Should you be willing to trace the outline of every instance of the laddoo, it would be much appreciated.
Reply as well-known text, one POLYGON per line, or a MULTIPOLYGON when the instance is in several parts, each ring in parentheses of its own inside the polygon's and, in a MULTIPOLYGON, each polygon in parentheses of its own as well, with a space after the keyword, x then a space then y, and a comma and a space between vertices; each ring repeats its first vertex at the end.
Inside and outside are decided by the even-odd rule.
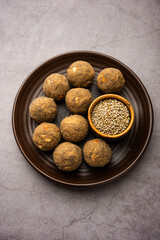
POLYGON ((43 84, 43 92, 44 92, 46 96, 50 97, 57 101, 63 100, 64 99, 67 92, 70 88, 67 78, 64 75, 56 73, 52 73, 54 74, 49 75, 45 80, 43 84))
POLYGON ((76 115, 71 115, 67 117, 66 117, 61 121, 60 128, 61 133, 63 137, 66 141, 73 142, 78 142, 83 140, 86 136, 88 132, 88 123, 86 119, 83 116, 79 115, 74 114, 76 115))
POLYGON ((69 90, 66 95, 65 99, 66 105, 70 112, 71 112, 75 114, 85 114, 83 113, 87 112, 88 108, 92 101, 92 96, 89 90, 84 88, 74 88, 70 90, 69 90))
POLYGON ((34 119, 35 121, 39 123, 44 122, 48 122, 52 121, 55 117, 57 113, 57 106, 55 102, 52 98, 44 97, 45 96, 41 96, 39 97, 34 99, 31 103, 29 107, 29 111, 30 117, 34 119))
POLYGON ((54 162, 59 169, 63 171, 73 171, 77 169, 80 165, 82 161, 82 152, 80 148, 75 144, 68 142, 64 142, 57 146, 53 153, 53 158, 54 162))
POLYGON ((54 149, 59 143, 61 138, 61 136, 59 128, 55 124, 51 123, 43 122, 45 123, 42 123, 35 128, 33 135, 33 141, 35 145, 36 146, 43 151, 50 151, 54 149))
POLYGON ((125 80, 120 70, 119 70, 115 68, 106 68, 100 72, 97 78, 97 85, 100 90, 105 93, 118 93, 123 89, 125 82, 125 80))
POLYGON ((67 77, 70 84, 74 87, 85 87, 89 86, 92 82, 95 74, 95 72, 93 68, 88 62, 84 61, 77 61, 73 63, 72 63, 67 70, 67 77))
POLYGON ((112 155, 112 151, 110 147, 104 140, 100 139, 92 139, 94 140, 90 140, 85 143, 83 150, 84 159, 89 166, 94 167, 104 167, 110 160, 112 155))

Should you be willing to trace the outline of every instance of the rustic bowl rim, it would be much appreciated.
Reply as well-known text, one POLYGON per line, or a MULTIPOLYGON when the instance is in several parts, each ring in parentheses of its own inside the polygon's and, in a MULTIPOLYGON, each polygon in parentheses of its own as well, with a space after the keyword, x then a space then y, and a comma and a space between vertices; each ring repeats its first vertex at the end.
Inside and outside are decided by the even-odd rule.
POLYGON ((110 140, 115 140, 120 138, 127 134, 130 130, 133 125, 134 121, 134 110, 130 102, 125 98, 119 95, 115 94, 103 94, 95 99, 90 105, 88 111, 88 120, 91 127, 94 132, 103 138, 112 139, 110 140), (109 99, 109 98, 116 99, 122 102, 126 105, 130 112, 130 118, 131 116, 130 122, 127 128, 122 132, 118 134, 114 135, 108 135, 101 132, 94 126, 91 118, 91 114, 94 107, 102 100, 109 99))

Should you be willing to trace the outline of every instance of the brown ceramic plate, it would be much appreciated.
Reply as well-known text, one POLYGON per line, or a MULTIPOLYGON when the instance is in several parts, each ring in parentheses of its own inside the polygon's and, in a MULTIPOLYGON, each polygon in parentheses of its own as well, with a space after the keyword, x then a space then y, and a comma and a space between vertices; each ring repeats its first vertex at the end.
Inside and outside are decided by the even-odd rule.
MULTIPOLYGON (((12 119, 13 131, 18 145, 24 156, 35 169, 51 179, 65 184, 79 186, 85 186, 98 184, 111 181, 117 178, 129 170, 138 160, 146 148, 151 136, 153 125, 153 111, 151 101, 147 92, 144 86, 140 80, 129 68, 119 61, 109 56, 95 52, 83 51, 64 53, 47 61, 34 70, 25 80, 19 90, 16 96, 13 107, 12 119), (66 75, 66 71, 69 65, 77 60, 84 60, 89 62, 95 69, 95 76, 93 84, 90 86, 90 90, 94 99, 102 94, 98 89, 96 85, 96 77, 101 70, 107 67, 114 67, 119 69, 123 74, 126 81, 125 87, 120 95, 126 98, 133 106, 135 113, 135 121, 130 133, 122 140, 110 143, 113 153, 113 155, 110 163, 103 168, 92 168, 88 166, 83 162, 79 169, 71 173, 66 173, 57 169, 52 159, 52 153, 50 152, 45 153, 35 147, 32 141, 32 135, 34 130, 37 125, 29 116, 29 105, 33 99, 41 95, 43 95, 42 86, 44 80, 50 73, 57 72, 66 75)), ((58 104, 58 114, 54 122, 59 126, 62 119, 69 114, 69 113, 63 101, 62 103, 58 104)), ((90 130, 87 138, 78 144, 81 148, 86 141, 95 137, 90 130)), ((87 118, 87 113, 85 117, 87 118)))

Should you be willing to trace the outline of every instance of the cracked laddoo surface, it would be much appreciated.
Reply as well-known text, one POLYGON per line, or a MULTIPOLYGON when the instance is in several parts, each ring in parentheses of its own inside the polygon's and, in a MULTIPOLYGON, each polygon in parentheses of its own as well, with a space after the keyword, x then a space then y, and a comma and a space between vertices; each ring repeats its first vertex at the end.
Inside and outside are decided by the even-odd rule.
POLYGON ((67 92, 70 88, 67 78, 63 75, 61 74, 56 73, 49 75, 45 80, 43 84, 43 92, 44 92, 46 96, 50 97, 57 101, 63 100, 64 99, 67 92))
POLYGON ((83 140, 86 136, 88 132, 88 123, 86 119, 83 116, 79 115, 74 114, 76 115, 71 115, 67 117, 66 117, 61 121, 60 128, 61 133, 63 137, 66 141, 73 142, 78 142, 83 140))
POLYGON ((110 147, 104 140, 100 139, 92 139, 94 140, 90 140, 85 143, 83 150, 84 159, 89 166, 94 167, 104 167, 110 160, 112 155, 112 151, 110 147))
POLYGON ((35 121, 39 123, 44 122, 48 122, 52 121, 55 117, 57 113, 57 106, 55 102, 52 98, 47 98, 49 97, 40 96, 42 97, 35 98, 30 105, 29 108, 30 117, 34 119, 35 121))
POLYGON ((92 101, 92 96, 89 90, 84 88, 74 88, 70 90, 69 90, 66 95, 65 100, 67 107, 69 110, 71 112, 75 114, 83 114, 87 112, 88 108, 92 101))
POLYGON ((100 72, 97 78, 97 85, 100 90, 104 93, 118 93, 123 89, 125 82, 125 80, 122 74, 119 69, 113 68, 106 68, 100 72))
POLYGON ((89 86, 92 82, 95 74, 95 72, 93 68, 88 62, 84 61, 77 61, 73 63, 72 63, 67 70, 67 78, 70 84, 74 87, 85 87, 89 86))
POLYGON ((54 162, 59 169, 63 171, 73 171, 77 169, 80 165, 82 161, 82 152, 80 148, 75 144, 68 142, 64 142, 57 146, 53 153, 53 158, 54 162))
POLYGON ((61 136, 59 128, 55 124, 51 123, 43 122, 45 123, 41 123, 40 125, 35 128, 33 135, 33 141, 35 145, 36 146, 43 151, 50 151, 54 149, 59 143, 61 138, 61 136))

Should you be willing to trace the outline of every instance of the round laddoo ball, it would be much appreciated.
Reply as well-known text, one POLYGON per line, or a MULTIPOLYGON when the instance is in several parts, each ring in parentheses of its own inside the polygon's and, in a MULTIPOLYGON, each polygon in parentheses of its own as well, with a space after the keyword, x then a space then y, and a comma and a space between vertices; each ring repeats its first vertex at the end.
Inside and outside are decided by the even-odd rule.
POLYGON ((118 93, 123 89, 125 82, 125 80, 120 70, 119 70, 115 68, 106 68, 100 72, 97 78, 97 85, 100 90, 105 93, 118 93))
POLYGON ((80 165, 82 162, 82 152, 80 148, 75 144, 68 142, 64 142, 57 146, 53 153, 53 158, 54 162, 59 169, 63 171, 73 171, 77 169, 80 165))
POLYGON ((44 97, 45 96, 41 96, 39 97, 34 99, 30 105, 29 108, 30 117, 34 119, 35 121, 39 123, 44 122, 49 122, 53 120, 56 116, 57 112, 57 106, 55 102, 52 98, 44 97))
POLYGON ((71 112, 75 114, 83 114, 87 112, 88 108, 92 101, 92 96, 89 90, 84 88, 74 88, 70 90, 69 90, 66 95, 65 100, 67 107, 69 110, 71 112))
POLYGON ((85 87, 89 86, 92 82, 95 74, 95 72, 93 68, 88 62, 84 61, 77 61, 73 63, 72 63, 67 70, 67 77, 70 84, 74 87, 85 87))
POLYGON ((110 160, 112 155, 112 151, 110 147, 104 140, 100 139, 92 139, 94 140, 90 140, 85 143, 83 150, 84 159, 89 166, 94 167, 104 167, 110 160))
POLYGON ((71 115, 67 117, 66 117, 61 121, 60 128, 61 133, 63 137, 66 141, 73 142, 78 142, 83 140, 86 136, 88 132, 88 123, 86 119, 83 116, 79 115, 74 114, 76 115, 71 115))
POLYGON ((66 94, 70 88, 67 78, 63 75, 56 73, 49 75, 45 80, 43 84, 43 92, 44 92, 46 96, 50 97, 57 101, 62 100, 64 99, 66 94))
POLYGON ((51 123, 43 122, 45 123, 42 123, 35 128, 33 135, 33 141, 35 145, 36 146, 43 151, 50 151, 54 149, 58 144, 60 142, 61 136, 59 128, 55 124, 51 123))

